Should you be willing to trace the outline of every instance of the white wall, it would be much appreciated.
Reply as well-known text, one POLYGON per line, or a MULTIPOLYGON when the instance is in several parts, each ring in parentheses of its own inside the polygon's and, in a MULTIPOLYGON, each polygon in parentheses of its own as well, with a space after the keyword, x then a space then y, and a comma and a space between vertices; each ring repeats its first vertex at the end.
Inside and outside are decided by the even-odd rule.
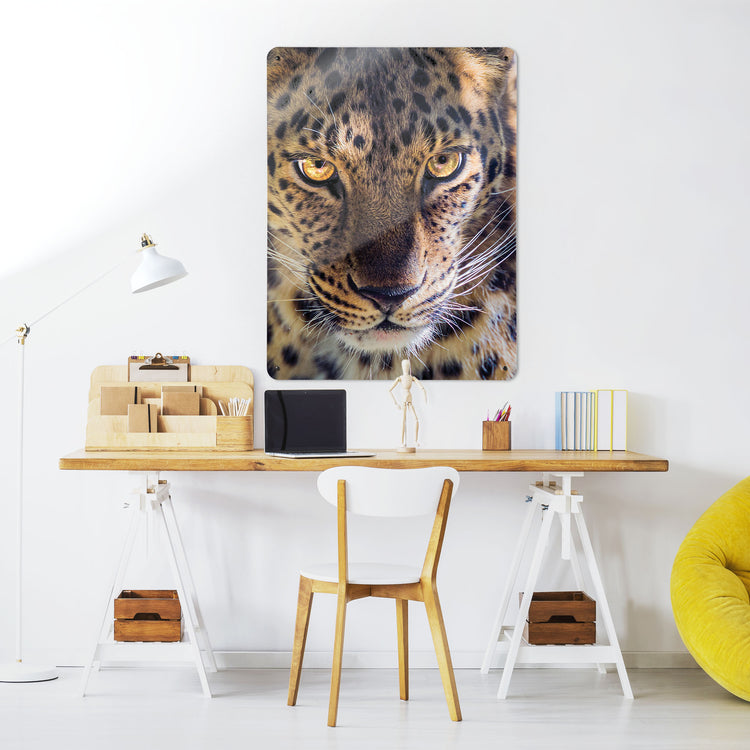
MULTIPOLYGON (((3 106, 2 255, 8 272, 0 281, 0 340, 135 249, 141 232, 150 231, 166 253, 180 256, 192 275, 175 285, 133 298, 126 287, 135 259, 34 328, 27 348, 26 581, 26 655, 79 663, 92 641, 126 519, 121 502, 135 479, 125 473, 59 472, 57 458, 83 445, 88 377, 95 365, 124 362, 130 352, 187 351, 196 363, 245 364, 254 370, 258 395, 273 383, 265 373, 265 51, 275 45, 511 45, 519 54, 519 374, 512 383, 428 383, 430 406, 423 411, 424 447, 479 447, 482 414, 508 399, 514 404, 514 447, 552 448, 554 390, 622 386, 631 392, 631 448, 670 459, 669 474, 587 476, 581 486, 623 649, 660 655, 683 651, 669 604, 669 572, 677 546, 695 519, 718 495, 748 473, 747 438, 750 294, 745 212, 750 156, 747 138, 750 6, 740 2, 502 2, 265 2, 70 2, 17 3, 0 22, 3 106)), ((192 473, 170 476, 212 640, 219 650, 287 651, 291 643, 298 563, 324 555, 333 538, 333 512, 314 494, 313 475, 192 473)), ((458 664, 478 664, 520 521, 528 475, 464 475, 445 544, 441 589, 450 641, 458 664)), ((11 602, 16 551, 14 537, 16 345, 0 347, 4 417, 0 427, 3 499, 0 505, 0 593, 11 602)), ((382 383, 349 382, 351 444, 384 446, 396 440, 398 416, 382 383)), ((390 651, 394 645, 392 606, 370 600, 353 605, 346 644, 352 652, 390 651)), ((333 602, 317 603, 308 643, 313 652, 330 649, 333 602)), ((0 657, 10 658, 13 641, 13 606, 0 608, 0 657)), ((415 609, 412 644, 416 652, 431 650, 425 619, 415 609)), ((163 581, 159 561, 134 574, 129 585, 142 587, 163 581)), ((566 578, 549 570, 550 585, 566 585, 566 578)))

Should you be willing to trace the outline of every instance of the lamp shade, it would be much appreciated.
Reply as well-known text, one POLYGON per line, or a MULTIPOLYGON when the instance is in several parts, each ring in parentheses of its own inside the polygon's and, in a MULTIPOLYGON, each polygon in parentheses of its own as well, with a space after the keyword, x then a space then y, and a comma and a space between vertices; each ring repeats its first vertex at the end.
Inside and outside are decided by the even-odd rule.
POLYGON ((181 261, 166 257, 158 253, 155 246, 145 234, 142 241, 141 263, 131 278, 131 293, 139 293, 160 287, 182 278, 188 274, 181 261))

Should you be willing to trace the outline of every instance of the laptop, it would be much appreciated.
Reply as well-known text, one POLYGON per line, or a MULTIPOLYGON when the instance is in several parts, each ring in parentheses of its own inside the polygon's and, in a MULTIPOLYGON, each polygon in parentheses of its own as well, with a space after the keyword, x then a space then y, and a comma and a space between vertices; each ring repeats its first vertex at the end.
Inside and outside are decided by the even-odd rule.
POLYGON ((265 451, 267 455, 291 458, 311 458, 373 456, 373 452, 347 451, 346 402, 346 391, 342 389, 332 390, 317 390, 269 390, 265 392, 265 451))

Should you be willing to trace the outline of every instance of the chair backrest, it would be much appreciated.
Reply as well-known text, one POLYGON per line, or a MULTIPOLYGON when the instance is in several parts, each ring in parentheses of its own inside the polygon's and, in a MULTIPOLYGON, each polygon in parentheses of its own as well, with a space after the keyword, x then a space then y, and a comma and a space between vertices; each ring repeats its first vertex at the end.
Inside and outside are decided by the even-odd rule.
POLYGON ((455 469, 448 467, 434 467, 411 469, 390 469, 350 466, 329 468, 318 476, 318 489, 327 502, 336 506, 338 481, 342 479, 346 481, 346 510, 356 515, 391 517, 408 517, 424 515, 435 515, 444 481, 448 479, 453 482, 453 497, 459 485, 459 474, 455 469))

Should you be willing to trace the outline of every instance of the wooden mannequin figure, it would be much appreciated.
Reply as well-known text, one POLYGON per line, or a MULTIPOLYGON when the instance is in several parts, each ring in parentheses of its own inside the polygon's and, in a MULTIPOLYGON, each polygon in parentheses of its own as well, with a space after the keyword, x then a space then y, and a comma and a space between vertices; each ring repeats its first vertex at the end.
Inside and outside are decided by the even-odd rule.
POLYGON ((402 415, 401 446, 397 450, 401 452, 411 453, 416 451, 416 445, 418 445, 419 429, 419 420, 413 404, 411 389, 414 383, 422 390, 425 400, 427 404, 427 394, 425 389, 419 380, 411 374, 410 362, 407 358, 402 361, 402 375, 397 378, 389 389, 391 395, 397 408, 402 410, 402 415), (411 447, 407 446, 407 410, 410 411, 415 421, 415 446, 411 447), (399 402, 393 392, 399 384, 403 391, 402 401, 399 402))

